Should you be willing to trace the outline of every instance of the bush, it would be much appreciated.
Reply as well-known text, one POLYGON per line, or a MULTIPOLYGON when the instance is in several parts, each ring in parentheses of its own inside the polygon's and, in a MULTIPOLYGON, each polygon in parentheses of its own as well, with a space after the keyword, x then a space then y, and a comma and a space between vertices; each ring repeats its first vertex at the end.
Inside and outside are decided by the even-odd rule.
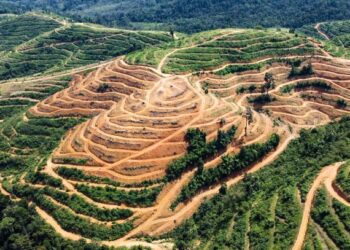
POLYGON ((274 101, 277 99, 269 94, 261 94, 261 95, 254 97, 250 97, 248 98, 248 102, 251 103, 259 105, 263 105, 274 101))
POLYGON ((346 108, 348 104, 347 103, 344 99, 338 99, 336 103, 336 105, 338 108, 345 109, 346 108))
POLYGON ((83 181, 96 183, 112 185, 117 187, 121 184, 108 178, 103 178, 95 176, 90 175, 86 175, 82 170, 78 169, 63 167, 58 167, 56 171, 61 176, 66 179, 68 179, 76 181, 83 181))
MULTIPOLYGON (((324 189, 317 194, 315 199, 314 206, 312 213, 312 217, 317 223, 323 227, 327 234, 340 249, 350 249, 350 239, 346 231, 342 227, 342 226, 338 221, 335 215, 331 211, 330 207, 328 206, 327 195, 324 189)), ((337 211, 343 215, 345 214, 340 211, 337 211)), ((342 207, 336 207, 339 209, 342 207)))
POLYGON ((110 90, 110 86, 106 83, 103 83, 99 85, 96 91, 99 93, 104 93, 110 90))
POLYGON ((92 204, 87 202, 81 197, 75 194, 71 195, 64 192, 61 192, 51 188, 45 187, 43 190, 37 191, 42 193, 51 197, 61 203, 69 207, 74 211, 79 214, 83 214, 97 219, 103 221, 114 221, 128 218, 133 214, 131 210, 125 209, 102 209, 92 204))
POLYGON ((134 190, 130 191, 125 191, 110 187, 93 187, 81 184, 77 184, 76 187, 78 191, 84 194, 92 199, 96 201, 110 204, 114 204, 121 205, 123 204, 134 207, 148 207, 153 205, 162 188, 161 186, 159 187, 144 189, 138 191, 134 190))
POLYGON ((292 68, 292 69, 289 75, 289 78, 297 77, 302 76, 309 76, 314 74, 314 71, 311 63, 308 64, 304 66, 300 69, 297 67, 293 65, 292 68))
POLYGON ((336 184, 337 188, 339 188, 342 193, 346 196, 349 201, 350 199, 350 181, 349 174, 350 162, 347 162, 341 166, 337 176, 334 184, 336 184))
POLYGON ((55 178, 45 173, 39 172, 30 172, 26 177, 27 181, 28 181, 34 184, 48 185, 54 187, 63 189, 63 187, 62 180, 60 179, 55 178))

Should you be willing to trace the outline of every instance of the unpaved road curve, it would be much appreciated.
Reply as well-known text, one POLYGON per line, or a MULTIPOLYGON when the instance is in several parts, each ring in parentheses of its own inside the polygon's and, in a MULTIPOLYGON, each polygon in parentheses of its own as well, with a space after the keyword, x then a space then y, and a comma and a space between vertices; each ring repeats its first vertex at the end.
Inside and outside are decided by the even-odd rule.
MULTIPOLYGON (((302 220, 297 238, 293 247, 292 250, 300 250, 302 249, 306 234, 311 211, 314 198, 317 191, 320 186, 324 183, 328 183, 327 188, 328 190, 329 186, 329 182, 330 183, 332 183, 334 179, 335 179, 339 168, 345 162, 340 162, 324 168, 320 173, 313 183, 312 187, 307 195, 306 200, 304 205, 304 209, 303 213, 302 220)), ((334 191, 330 184, 330 187, 333 192, 330 192, 331 196, 334 191)))
MULTIPOLYGON (((71 233, 66 231, 59 225, 57 221, 40 208, 36 206, 35 208, 37 213, 41 216, 41 218, 45 220, 45 222, 52 226, 56 232, 64 238, 74 241, 78 241, 84 239, 87 243, 91 243, 91 240, 83 237, 77 234, 71 233)), ((162 244, 150 243, 141 241, 133 240, 127 240, 129 241, 125 241, 120 244, 113 243, 109 242, 102 242, 106 245, 112 246, 115 247, 125 247, 129 248, 137 246, 141 246, 148 247, 155 250, 167 250, 172 248, 162 244)))
POLYGON ((162 69, 166 63, 169 57, 175 53, 179 51, 193 48, 197 47, 201 45, 215 41, 226 36, 228 36, 235 33, 241 32, 243 30, 236 30, 216 36, 209 40, 201 43, 191 45, 186 47, 178 48, 175 49, 170 52, 164 56, 160 62, 157 67, 157 72, 161 74, 163 74, 162 71, 162 69))
MULTIPOLYGON (((345 205, 349 207, 350 207, 350 203, 336 192, 333 186, 333 183, 336 178, 336 175, 326 179, 324 183, 328 193, 335 199, 345 205)), ((333 172, 332 174, 334 174, 333 172)))
POLYGON ((314 28, 318 31, 317 32, 327 40, 331 40, 328 35, 323 32, 322 32, 320 27, 321 23, 317 23, 314 28))
POLYGON ((95 69, 109 64, 115 60, 115 58, 113 58, 113 59, 99 63, 92 64, 73 69, 73 70, 64 71, 52 74, 53 75, 46 75, 35 77, 30 77, 18 78, 14 80, 12 79, 8 81, 0 81, 0 84, 4 85, 5 84, 27 83, 31 83, 45 81, 52 80, 60 77, 69 76, 89 70, 95 69))
MULTIPOLYGON (((80 236, 73 233, 68 232, 62 229, 60 225, 49 215, 43 210, 37 206, 35 207, 36 211, 45 222, 51 225, 57 233, 61 235, 64 238, 75 241, 77 241, 85 238, 80 236)), ((88 243, 92 241, 88 239, 84 239, 88 242, 88 243)))
MULTIPOLYGON (((176 213, 170 217, 159 219, 153 222, 167 222, 173 225, 174 219, 178 223, 190 217, 193 213, 200 205, 205 198, 209 198, 218 193, 221 186, 222 185, 218 185, 206 191, 199 194, 191 199, 192 200, 188 203, 176 213)), ((250 170, 246 171, 240 175, 235 177, 231 179, 226 182, 229 187, 234 185, 243 180, 244 176, 248 173, 248 174, 256 172, 263 168, 265 166, 272 163, 287 147, 289 144, 289 142, 295 138, 295 134, 289 134, 282 141, 277 149, 267 157, 260 162, 254 165, 250 170)), ((160 228, 156 231, 161 231, 162 228, 160 228)))

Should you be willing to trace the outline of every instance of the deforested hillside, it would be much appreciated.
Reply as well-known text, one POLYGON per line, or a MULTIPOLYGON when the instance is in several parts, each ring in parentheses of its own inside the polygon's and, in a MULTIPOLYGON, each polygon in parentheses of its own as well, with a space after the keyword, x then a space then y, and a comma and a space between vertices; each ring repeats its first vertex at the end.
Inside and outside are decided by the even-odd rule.
POLYGON ((332 26, 326 31, 322 24, 303 27, 315 36, 310 37, 288 29, 251 29, 235 28, 211 30, 191 35, 167 32, 148 32, 113 29, 97 25, 73 22, 58 16, 30 13, 23 15, 5 15, 0 20, 2 66, 0 89, 0 236, 4 249, 101 249, 130 247, 136 249, 349 249, 350 239, 349 168, 350 152, 350 61, 336 56, 329 46, 333 37, 342 37, 347 31, 343 26, 332 26))
POLYGON ((167 28, 173 25, 178 31, 193 32, 217 28, 232 27, 247 27, 262 26, 269 27, 273 26, 290 27, 301 27, 302 25, 324 21, 350 19, 350 14, 348 10, 350 6, 349 1, 345 0, 326 1, 322 0, 294 0, 290 1, 284 0, 234 0, 194 0, 190 1, 184 0, 164 0, 156 1, 134 0, 123 0, 119 1, 103 0, 94 1, 92 0, 78 1, 62 0, 21 0, 13 2, 6 0, 0 0, 0 11, 22 11, 36 9, 47 10, 71 16, 75 18, 88 20, 102 24, 141 28, 167 28))

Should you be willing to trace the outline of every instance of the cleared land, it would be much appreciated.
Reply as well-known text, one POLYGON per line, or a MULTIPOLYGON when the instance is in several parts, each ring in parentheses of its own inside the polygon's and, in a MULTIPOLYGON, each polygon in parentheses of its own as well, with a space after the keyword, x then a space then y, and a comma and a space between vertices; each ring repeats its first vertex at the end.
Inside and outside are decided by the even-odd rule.
MULTIPOLYGON (((8 176, 3 182, 2 193, 35 202, 39 215, 65 237, 73 240, 84 239, 97 239, 108 245, 115 246, 140 244, 158 249, 167 248, 163 243, 148 244, 134 238, 143 235, 158 236, 171 231, 193 215, 205 200, 223 192, 221 185, 234 186, 247 178, 246 174, 253 174, 272 164, 304 128, 311 129, 350 114, 350 62, 332 57, 314 40, 281 31, 222 30, 209 33, 202 40, 195 36, 167 44, 165 53, 154 53, 163 49, 159 45, 143 51, 150 57, 142 57, 142 50, 131 54, 126 59, 118 58, 105 63, 92 72, 74 75, 71 80, 64 78, 49 81, 44 77, 22 92, 7 91, 8 98, 1 100, 1 118, 14 117, 0 125, 4 142, 2 146, 7 158, 15 161, 17 167, 25 160, 28 173, 21 176, 8 176), (128 64, 136 57, 142 58, 140 63, 154 67, 128 64), (49 148, 44 139, 55 137, 49 148), (30 159, 25 155, 32 155, 36 159, 30 159)), ((279 192, 270 197, 271 208, 263 202, 251 205, 261 209, 252 210, 241 218, 253 218, 287 203, 278 199, 279 192)), ((156 43, 169 38, 165 35, 149 33, 125 32, 131 36, 146 37, 156 43)), ((261 224, 250 230, 255 231, 243 245, 258 246, 261 224)), ((295 186, 292 190, 283 190, 283 194, 299 212, 295 186)), ((15 45, 19 53, 32 53, 37 43, 27 42, 26 46, 15 45)), ((314 192, 306 197, 304 225, 309 216, 314 192)), ((50 41, 64 32, 78 35, 74 25, 50 35, 50 41)), ((100 39, 109 42, 104 30, 94 38, 88 38, 81 46, 100 39)), ((304 242, 306 228, 302 227, 297 247, 304 242)), ((295 226, 288 237, 293 238, 297 233, 295 226)), ((266 241, 266 246, 284 244, 266 241)), ((125 35, 111 32, 113 38, 125 35)), ((273 228, 268 232, 272 235, 279 233, 273 228)), ((243 226, 247 226, 246 221, 237 221, 243 226)), ((44 42, 41 49, 46 49, 48 42, 44 42)), ((84 33, 84 37, 90 37, 91 32, 84 33)), ((74 38, 67 42, 72 46, 74 38)), ((54 45, 66 46, 65 42, 54 45)))

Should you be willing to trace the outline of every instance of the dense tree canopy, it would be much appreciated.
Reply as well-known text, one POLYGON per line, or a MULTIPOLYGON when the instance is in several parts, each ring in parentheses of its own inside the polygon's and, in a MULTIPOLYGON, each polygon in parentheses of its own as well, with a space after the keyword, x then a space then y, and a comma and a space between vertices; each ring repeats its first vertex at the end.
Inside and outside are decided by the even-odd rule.
POLYGON ((305 24, 313 23, 321 21, 350 19, 350 13, 348 10, 350 6, 350 2, 346 0, 337 0, 333 1, 325 0, 272 0, 194 0, 190 1, 184 0, 161 0, 157 1, 153 0, 146 1, 142 0, 123 0, 119 1, 105 0, 65 0, 61 1, 57 0, 20 0, 15 3, 10 3, 6 0, 0 0, 0 13, 11 10, 20 11, 34 9, 43 9, 105 24, 133 27, 140 27, 139 22, 148 23, 152 23, 156 22, 165 24, 165 27, 172 25, 178 30, 189 32, 193 32, 201 30, 216 28, 238 26, 276 26, 299 27, 305 24))

